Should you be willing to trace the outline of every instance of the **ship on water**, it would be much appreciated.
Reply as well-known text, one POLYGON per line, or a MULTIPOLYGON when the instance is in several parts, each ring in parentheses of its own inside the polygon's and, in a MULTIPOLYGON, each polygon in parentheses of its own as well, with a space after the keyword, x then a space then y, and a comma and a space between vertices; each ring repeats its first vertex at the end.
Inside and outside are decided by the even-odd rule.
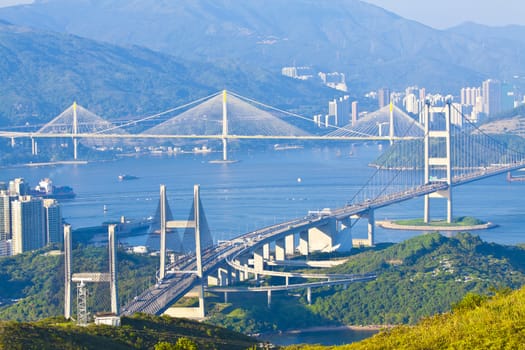
POLYGON ((118 176, 118 180, 121 181, 134 180, 138 179, 138 177, 133 175, 126 174, 122 174, 118 176))
POLYGON ((28 194, 32 196, 44 198, 61 199, 73 199, 76 195, 74 191, 71 187, 67 186, 54 186, 52 180, 48 178, 45 178, 40 180, 39 184, 33 189, 30 189, 28 194))

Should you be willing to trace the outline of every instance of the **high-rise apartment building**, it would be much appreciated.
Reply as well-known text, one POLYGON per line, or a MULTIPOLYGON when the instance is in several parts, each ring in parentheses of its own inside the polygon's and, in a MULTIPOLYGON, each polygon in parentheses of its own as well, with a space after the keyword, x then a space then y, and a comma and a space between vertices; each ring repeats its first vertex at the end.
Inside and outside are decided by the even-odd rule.
POLYGON ((390 89, 386 88, 382 88, 378 90, 378 98, 379 108, 382 108, 387 105, 390 104, 390 98, 391 93, 390 89))
POLYGON ((501 98, 502 94, 501 87, 501 83, 496 80, 490 79, 483 82, 482 85, 483 108, 483 112, 489 116, 494 115, 502 111, 501 104, 501 98))
POLYGON ((338 99, 334 99, 333 101, 329 101, 329 114, 328 112, 329 117, 334 117, 334 125, 339 127, 347 125, 349 123, 350 113, 351 106, 349 96, 345 95, 345 96, 338 99))
POLYGON ((27 194, 29 189, 29 185, 27 184, 23 178, 14 178, 16 179, 10 181, 9 184, 9 194, 13 196, 18 195, 25 195, 27 194))
POLYGON ((0 191, 0 240, 7 240, 11 238, 11 212, 10 203, 11 199, 7 192, 8 191, 0 191))
POLYGON ((46 237, 46 243, 59 243, 63 242, 63 238, 61 209, 59 203, 54 199, 45 199, 43 202, 43 206, 45 215, 46 237))
POLYGON ((351 107, 352 105, 352 118, 351 125, 354 126, 357 122, 359 114, 358 106, 358 102, 357 101, 353 101, 351 107))
POLYGON ((45 221, 45 215, 43 205, 43 200, 29 196, 20 196, 18 199, 11 202, 12 245, 12 251, 13 255, 19 254, 28 251, 43 248, 46 242, 45 221))

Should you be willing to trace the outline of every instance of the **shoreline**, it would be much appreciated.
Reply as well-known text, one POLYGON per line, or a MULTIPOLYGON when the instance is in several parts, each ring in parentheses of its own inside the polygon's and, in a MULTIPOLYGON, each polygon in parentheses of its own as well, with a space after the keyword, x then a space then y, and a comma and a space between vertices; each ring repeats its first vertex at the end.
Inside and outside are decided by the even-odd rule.
POLYGON ((384 329, 389 329, 394 327, 397 325, 358 325, 360 326, 352 325, 341 325, 337 326, 317 326, 300 329, 295 329, 283 331, 267 332, 256 335, 259 337, 267 335, 284 334, 297 334, 317 332, 328 331, 348 330, 357 331, 373 331, 378 332, 384 329))
POLYGON ((71 161, 64 161, 44 162, 26 163, 20 164, 16 164, 1 166, 0 168, 22 168, 41 167, 46 166, 67 165, 84 165, 88 164, 88 161, 84 160, 75 160, 71 161))
POLYGON ((455 226, 444 226, 422 225, 405 225, 397 224, 392 221, 386 220, 376 221, 376 225, 382 228, 389 229, 398 230, 421 231, 470 231, 490 229, 498 226, 490 222, 485 223, 477 225, 455 226))

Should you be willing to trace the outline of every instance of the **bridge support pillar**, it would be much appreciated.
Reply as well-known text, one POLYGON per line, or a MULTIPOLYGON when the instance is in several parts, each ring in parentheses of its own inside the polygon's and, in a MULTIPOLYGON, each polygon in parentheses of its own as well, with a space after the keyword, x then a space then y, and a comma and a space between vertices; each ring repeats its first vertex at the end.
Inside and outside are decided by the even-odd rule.
POLYGON ((199 297, 198 295, 199 301, 198 312, 197 317, 202 318, 206 317, 205 316, 205 312, 204 295, 204 286, 202 278, 201 277, 200 283, 198 288, 199 290, 198 291, 199 297))
POLYGON ((78 140, 77 138, 73 138, 73 144, 74 160, 77 160, 78 158, 78 140))
POLYGON ((33 138, 31 138, 32 146, 32 155, 37 155, 38 153, 38 146, 37 141, 33 138))
POLYGON ((285 239, 283 238, 279 238, 281 239, 276 240, 275 245, 275 260, 278 261, 283 261, 286 259, 285 254, 285 239))
POLYGON ((311 305, 312 300, 311 293, 311 287, 308 287, 307 290, 307 301, 308 305, 311 305))
POLYGON ((285 255, 292 256, 295 254, 295 239, 293 234, 292 234, 285 237, 285 255))
POLYGON ((229 284, 229 275, 228 270, 227 270, 223 268, 219 268, 217 271, 218 273, 217 278, 218 286, 228 286, 229 284))
POLYGON ((228 292, 224 292, 224 303, 228 303, 228 292))
POLYGON ((264 251, 263 247, 255 248, 253 260, 254 262, 254 268, 255 272, 262 272, 264 269, 264 251))
POLYGON ((270 245, 271 244, 267 243, 263 245, 263 259, 267 261, 271 260, 270 259, 270 245))
POLYGON ((289 284, 289 276, 285 276, 285 285, 288 286, 289 284))
POLYGON ((115 315, 119 316, 120 310, 118 300, 118 285, 117 272, 116 251, 115 224, 108 225, 108 234, 109 256, 109 264, 110 284, 111 306, 111 312, 115 315))
POLYGON ((332 218, 329 222, 322 226, 310 228, 308 231, 309 252, 319 251, 320 252, 332 252, 334 249, 334 239, 337 235, 337 227, 336 220, 332 218))
POLYGON ((272 291, 269 289, 267 292, 267 306, 270 310, 271 306, 272 296, 272 291))
POLYGON ((11 137, 11 142, 10 144, 12 148, 14 148, 16 144, 15 139, 14 137, 11 137))
POLYGON ((160 218, 160 260, 159 277, 158 277, 161 281, 165 278, 166 260, 166 216, 167 218, 166 211, 166 186, 161 184, 160 189, 160 200, 159 204, 160 218))
POLYGON ((428 194, 424 196, 424 215, 423 219, 424 223, 429 223, 430 219, 430 197, 428 194))
POLYGON ((309 236, 308 231, 301 231, 299 234, 299 250, 302 255, 308 256, 309 252, 310 252, 309 243, 309 236))
POLYGON ((71 309, 72 285, 71 276, 72 278, 71 265, 71 225, 64 225, 64 261, 65 273, 64 304, 64 317, 69 320, 72 316, 71 309))
POLYGON ((369 209, 368 216, 368 240, 369 246, 374 246, 375 244, 375 218, 374 211, 373 209, 369 209))

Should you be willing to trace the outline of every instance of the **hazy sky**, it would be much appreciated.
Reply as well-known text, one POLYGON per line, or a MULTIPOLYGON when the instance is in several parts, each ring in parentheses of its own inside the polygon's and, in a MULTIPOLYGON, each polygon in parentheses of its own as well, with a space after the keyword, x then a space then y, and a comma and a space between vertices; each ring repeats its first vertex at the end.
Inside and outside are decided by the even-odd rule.
POLYGON ((525 0, 441 0, 437 1, 421 0, 364 0, 367 2, 377 5, 406 18, 412 19, 438 29, 444 29, 468 21, 489 25, 496 26, 511 24, 516 24, 525 25, 525 0))
MULTIPOLYGON (((437 1, 421 0, 363 0, 379 6, 398 14, 403 17, 415 20, 435 28, 442 29, 450 27, 467 21, 471 21, 482 24, 497 26, 511 24, 516 24, 525 25, 525 0, 441 0, 437 1)), ((34 0, 0 0, 0 7, 11 6, 16 4, 31 3, 34 0)), ((330 1, 328 0, 318 0, 321 1, 330 1)))
POLYGON ((14 5, 19 4, 24 4, 31 3, 34 1, 32 0, 0 0, 0 7, 5 7, 14 5))

